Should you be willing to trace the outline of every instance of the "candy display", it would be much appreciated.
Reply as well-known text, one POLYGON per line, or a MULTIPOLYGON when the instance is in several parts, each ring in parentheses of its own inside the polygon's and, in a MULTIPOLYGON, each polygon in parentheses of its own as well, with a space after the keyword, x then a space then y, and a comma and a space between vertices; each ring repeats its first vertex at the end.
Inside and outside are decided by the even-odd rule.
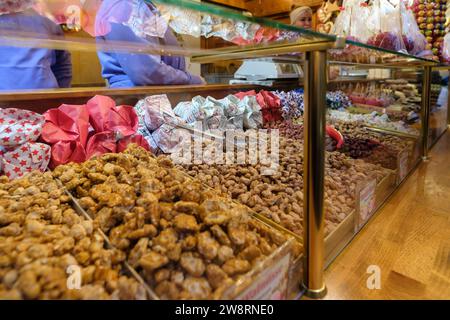
MULTIPOLYGON (((369 44, 370 45, 388 50, 409 53, 413 55, 424 56, 428 54, 426 43, 427 39, 420 31, 419 27, 410 8, 402 1, 375 0, 368 2, 363 2, 359 0, 345 0, 342 7, 343 11, 338 16, 332 29, 332 33, 343 36, 350 40, 369 44)), ((343 50, 334 51, 333 55, 336 60, 344 60, 355 61, 363 63, 378 59, 377 55, 383 56, 375 52, 349 45, 343 50)), ((432 24, 430 28, 435 28, 432 24)))
MULTIPOLYGON (((450 62, 450 7, 450 0, 396 0, 242 1, 73 0, 57 1, 0 1, 0 19, 6 27, 17 21, 17 29, 4 31, 4 38, 28 54, 19 63, 40 64, 36 56, 50 52, 55 61, 41 71, 55 74, 61 50, 72 52, 73 86, 67 90, 32 88, 15 93, 11 87, 0 93, 0 300, 251 300, 300 299, 304 295, 320 298, 323 272, 362 229, 383 220, 383 214, 368 222, 384 204, 395 212, 397 193, 412 185, 422 194, 426 191, 441 192, 435 187, 430 189, 421 171, 420 180, 402 184, 415 171, 440 166, 425 154, 447 127, 447 68, 429 58, 450 62), (36 22, 49 24, 55 33, 31 37, 27 29, 36 22), (287 25, 290 11, 304 13, 287 25), (296 10, 296 5, 312 7, 308 11, 296 10)), ((8 67, 20 72, 18 62, 14 65, 0 64, 7 85, 8 67)), ((353 273, 365 275, 367 266, 362 264, 353 273)), ((403 210, 417 205, 402 201, 403 210)), ((190 315, 183 303, 181 317, 190 315)), ((402 227, 401 219, 390 224, 402 227)), ((386 240, 396 233, 380 235, 386 240)), ((26 85, 30 77, 20 77, 26 85)))
POLYGON ((360 123, 349 122, 341 121, 334 121, 333 124, 336 129, 344 135, 344 137, 349 137, 363 139, 369 139, 375 141, 377 141, 393 150, 394 152, 398 153, 410 147, 412 142, 409 140, 398 137, 393 135, 387 134, 378 133, 370 130, 360 123))
POLYGON ((288 120, 295 119, 301 117, 304 111, 304 101, 303 88, 298 90, 294 90, 286 92, 284 91, 277 91, 273 93, 280 98, 283 120, 288 120))
POLYGON ((214 37, 218 37, 235 44, 240 45, 248 45, 272 42, 277 41, 298 39, 301 35, 297 32, 285 30, 281 30, 259 25, 260 24, 243 21, 237 21, 230 19, 226 19, 222 17, 205 13, 201 13, 187 9, 182 9, 172 6, 157 3, 157 9, 161 12, 162 17, 172 30, 177 33, 197 37, 201 36, 207 38, 214 37))
MULTIPOLYGON (((215 130, 236 129, 240 130, 247 129, 255 129, 262 124, 262 115, 264 111, 261 113, 261 104, 256 99, 256 92, 249 92, 251 93, 240 95, 231 95, 219 100, 212 97, 205 98, 200 96, 196 96, 189 102, 181 102, 174 108, 174 113, 189 125, 195 126, 200 121, 202 130, 215 130)), ((264 108, 269 108, 265 104, 264 108)), ((263 97, 261 101, 265 101, 263 97)))
POLYGON ((441 50, 445 34, 445 26, 446 18, 445 14, 447 7, 446 1, 440 0, 414 0, 412 7, 417 21, 419 25, 421 32, 426 36, 427 44, 426 48, 432 51, 435 58, 439 60, 441 57, 441 50))
POLYGON ((145 150, 135 146, 120 154, 108 154, 81 164, 60 165, 53 173, 79 200, 80 204, 94 220, 94 225, 98 225, 109 237, 112 244, 132 267, 136 268, 150 287, 163 299, 220 299, 229 287, 257 265, 263 263, 264 259, 287 241, 286 237, 250 217, 246 209, 217 196, 214 192, 206 189, 199 183, 190 179, 180 171, 174 168, 170 160, 165 157, 155 158, 145 150))
MULTIPOLYGON (((262 164, 220 165, 196 164, 181 166, 190 174, 219 192, 248 206, 257 212, 271 219, 291 231, 301 235, 303 229, 301 216, 303 212, 303 143, 301 139, 302 132, 301 127, 289 125, 277 125, 281 130, 279 145, 279 167, 274 175, 263 175, 262 164)), ((375 177, 379 182, 391 172, 378 165, 368 164, 361 160, 354 160, 339 152, 327 153, 325 186, 326 184, 326 234, 328 234, 351 213, 355 206, 355 190, 357 182, 375 177)))
MULTIPOLYGON (((304 96, 303 89, 295 89, 297 90, 286 91, 277 91, 273 92, 280 100, 282 115, 283 119, 287 121, 292 120, 298 119, 303 115, 304 111, 304 96)), ((338 90, 336 91, 328 91, 326 96, 327 100, 327 105, 329 109, 344 110, 352 105, 350 98, 342 91, 338 90)), ((276 121, 275 119, 270 121, 276 121)))
POLYGON ((166 95, 153 95, 139 101, 134 108, 138 117, 139 121, 138 133, 142 135, 149 145, 153 154, 157 154, 160 152, 171 153, 174 148, 185 139, 190 138, 190 132, 181 127, 187 124, 184 120, 177 116, 176 116, 166 95))
POLYGON ((48 145, 36 142, 41 134, 45 119, 42 115, 30 111, 12 108, 8 109, 0 109, 0 174, 4 174, 9 178, 18 178, 29 172, 35 170, 46 171, 50 158, 50 149, 48 145))
POLYGON ((46 121, 42 130, 42 140, 52 146, 50 167, 55 167, 58 165, 73 162, 82 162, 94 156, 109 152, 121 152, 127 144, 132 142, 138 143, 149 150, 149 145, 137 132, 139 124, 138 118, 132 106, 116 106, 115 102, 111 98, 103 96, 97 96, 88 101, 86 105, 63 105, 56 109, 51 109, 44 114, 46 121), (93 130, 89 130, 90 126, 93 130))
POLYGON ((125 256, 118 250, 106 248, 105 240, 96 229, 92 221, 86 220, 74 211, 70 198, 59 186, 50 172, 43 173, 33 172, 25 177, 11 181, 1 176, 0 181, 0 299, 146 299, 147 295, 145 290, 136 280, 125 273, 122 266, 125 256), (73 280, 73 287, 68 286, 68 270, 81 271, 82 281, 73 280))
POLYGON ((274 92, 263 90, 257 93, 254 90, 246 92, 242 92, 234 95, 241 99, 247 96, 255 96, 258 103, 261 109, 264 124, 266 122, 278 121, 282 119, 281 98, 274 92))
POLYGON ((326 96, 327 100, 327 105, 329 109, 338 110, 346 109, 352 105, 352 103, 350 99, 343 91, 338 90, 336 91, 328 91, 326 96))
POLYGON ((381 114, 375 111, 371 113, 365 114, 354 114, 335 110, 331 110, 328 114, 330 122, 333 123, 336 121, 342 121, 351 122, 362 123, 380 128, 402 132, 417 136, 419 135, 419 131, 413 127, 409 126, 403 121, 391 121, 387 114, 381 114))

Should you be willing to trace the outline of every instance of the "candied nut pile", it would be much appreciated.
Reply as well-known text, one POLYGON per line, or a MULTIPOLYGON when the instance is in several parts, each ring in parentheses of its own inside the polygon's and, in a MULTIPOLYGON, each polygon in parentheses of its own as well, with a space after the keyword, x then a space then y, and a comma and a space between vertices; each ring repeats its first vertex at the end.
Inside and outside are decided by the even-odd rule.
MULTIPOLYGON (((270 175, 263 175, 260 164, 253 165, 247 164, 222 165, 196 164, 180 166, 188 173, 222 194, 238 201, 278 223, 292 232, 302 235, 303 229, 302 219, 303 213, 303 142, 299 139, 293 139, 280 136, 279 143, 279 166, 277 171, 270 175)), ((375 176, 378 182, 391 173, 380 166, 349 158, 344 154, 337 152, 326 152, 325 175, 325 205, 326 214, 325 233, 328 234, 354 210, 356 188, 358 181, 366 181, 375 176)))
POLYGON ((170 160, 166 157, 155 158, 143 149, 133 146, 121 154, 108 154, 81 164, 73 164, 60 166, 55 169, 54 174, 78 198, 81 205, 94 219, 94 223, 107 234, 113 246, 126 254, 128 263, 139 271, 145 280, 162 299, 219 299, 235 280, 263 261, 287 240, 285 236, 267 227, 249 216, 246 209, 218 196, 216 192, 207 190, 202 185, 175 168, 170 160))
POLYGON ((145 289, 135 280, 121 273, 121 264, 125 257, 120 251, 105 248, 104 239, 95 229, 92 222, 83 218, 73 210, 69 196, 65 195, 50 173, 35 172, 20 179, 9 181, 4 177, 0 177, 0 299, 146 299, 145 289), (81 271, 80 288, 69 286, 71 273, 77 270, 81 271))

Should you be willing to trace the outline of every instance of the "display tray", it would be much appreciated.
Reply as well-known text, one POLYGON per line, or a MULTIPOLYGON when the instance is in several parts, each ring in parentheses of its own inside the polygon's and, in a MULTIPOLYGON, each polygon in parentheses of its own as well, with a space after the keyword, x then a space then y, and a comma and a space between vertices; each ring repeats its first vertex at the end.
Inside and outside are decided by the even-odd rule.
MULTIPOLYGON (((263 261, 245 274, 240 277, 224 291, 220 299, 233 300, 283 300, 288 298, 289 273, 291 269, 293 257, 292 250, 294 238, 289 236, 285 242, 281 245, 263 261)), ((142 278, 138 271, 125 261, 123 265, 124 269, 141 284, 143 285, 147 292, 148 298, 152 300, 161 300, 150 285, 142 278)), ((61 187, 72 200, 75 211, 80 215, 89 220, 93 220, 92 216, 82 208, 77 198, 68 191, 60 180, 56 179, 61 187)), ((114 248, 108 236, 101 229, 95 228, 102 236, 109 247, 114 248)), ((263 226, 273 229, 273 226, 262 221, 255 216, 251 215, 251 218, 256 220, 263 226)), ((238 204, 242 207, 244 205, 238 204)))
POLYGON ((243 84, 239 85, 221 84, 191 85, 155 86, 147 86, 118 89, 114 88, 98 87, 55 89, 4 91, 0 92, 0 107, 25 109, 42 114, 51 108, 57 108, 63 104, 83 105, 88 100, 97 95, 102 95, 110 97, 114 99, 118 105, 122 104, 134 106, 141 99, 152 95, 167 94, 169 99, 174 106, 183 101, 187 101, 198 95, 207 96, 211 96, 220 99, 229 94, 245 91, 254 90, 290 90, 299 86, 288 83, 278 83, 273 86, 269 87, 259 85, 243 84))
POLYGON ((397 109, 399 108, 389 107, 383 107, 371 105, 361 104, 354 104, 354 110, 359 113, 370 113, 376 111, 376 112, 385 113, 389 115, 407 115, 408 113, 407 111, 399 110, 397 109))
MULTIPOLYGON (((355 234, 355 221, 357 210, 353 210, 325 239, 325 265, 329 266, 331 263, 346 246, 355 234)), ((384 202, 395 189, 396 171, 391 170, 391 173, 388 175, 376 185, 375 192, 375 208, 371 214, 371 216, 379 209, 384 202)))
POLYGON ((395 189, 397 185, 398 174, 398 170, 392 170, 392 172, 387 176, 379 183, 377 184, 376 191, 375 209, 374 212, 375 212, 382 206, 385 201, 395 189))
MULTIPOLYGON (((147 284, 135 269, 126 262, 122 264, 123 269, 131 276, 137 280, 145 289, 147 294, 147 297, 153 300, 158 299, 157 295, 153 291, 147 284)), ((84 217, 84 218, 88 220, 93 221, 93 219, 81 206, 76 198, 64 187, 62 182, 58 179, 55 179, 59 185, 70 198, 72 202, 74 210, 80 215, 84 217)), ((96 230, 103 238, 108 248, 114 248, 110 241, 108 236, 99 228, 96 228, 96 230)))

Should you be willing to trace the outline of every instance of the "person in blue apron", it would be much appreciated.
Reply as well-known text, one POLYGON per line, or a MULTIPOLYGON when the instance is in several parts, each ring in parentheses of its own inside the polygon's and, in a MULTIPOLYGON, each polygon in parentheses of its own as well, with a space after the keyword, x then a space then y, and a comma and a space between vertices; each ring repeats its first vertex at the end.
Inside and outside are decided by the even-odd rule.
MULTIPOLYGON (((164 46, 165 45, 175 47, 179 45, 170 28, 160 28, 166 23, 160 15, 155 6, 142 0, 104 0, 97 14, 96 21, 97 42, 106 44, 110 41, 117 41, 125 43, 148 45, 164 46), (150 35, 143 27, 146 23, 150 25, 150 29, 154 29, 150 35), (136 23, 129 23, 130 15, 134 18, 136 23)), ((108 81, 108 85, 112 88, 159 85, 204 84, 203 79, 186 71, 186 65, 184 57, 127 53, 115 52, 113 48, 110 52, 99 51, 98 55, 102 66, 102 76, 108 81)))
MULTIPOLYGON (((6 42, 0 42, 0 90, 39 89, 65 88, 70 87, 72 79, 72 71, 71 56, 69 52, 65 51, 41 48, 21 47, 8 46, 6 42)), ((8 3, 2 2, 0 5, 0 32, 4 34, 13 36, 17 33, 25 33, 32 34, 32 38, 42 38, 47 39, 55 36, 59 37, 64 35, 60 27, 50 20, 38 14, 32 7, 32 1, 22 1, 23 6, 15 7, 8 7, 8 3)))

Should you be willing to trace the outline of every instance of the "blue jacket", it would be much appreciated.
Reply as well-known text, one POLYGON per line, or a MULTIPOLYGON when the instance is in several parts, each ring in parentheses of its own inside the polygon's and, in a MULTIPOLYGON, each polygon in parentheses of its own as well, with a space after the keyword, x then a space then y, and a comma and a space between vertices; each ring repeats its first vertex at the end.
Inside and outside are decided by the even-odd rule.
MULTIPOLYGON (((114 88, 153 85, 199 84, 203 83, 201 78, 187 72, 184 57, 180 57, 109 52, 97 52, 102 66, 102 74, 104 78, 108 80, 110 87, 114 88)), ((164 38, 160 39, 153 37, 140 38, 128 27, 122 24, 116 23, 110 23, 111 29, 106 35, 97 37, 97 42, 108 41, 117 41, 134 43, 140 43, 144 45, 153 44, 159 44, 159 40, 170 46, 177 46, 178 42, 169 28, 166 32, 164 38)), ((121 15, 114 10, 119 10, 126 0, 104 0, 99 11, 107 11, 110 16, 121 15)), ((144 10, 147 17, 152 15, 159 14, 155 8, 148 5, 142 1, 139 1, 140 10, 144 10)))
MULTIPOLYGON (((13 47, 0 45, 0 90, 31 89, 42 89, 70 87, 72 78, 72 66, 70 53, 63 51, 47 49, 13 47)), ((64 35, 60 27, 48 19, 39 15, 32 10, 19 13, 0 15, 0 31, 7 31, 30 32, 38 34, 45 38, 52 36, 62 36, 64 35)))

